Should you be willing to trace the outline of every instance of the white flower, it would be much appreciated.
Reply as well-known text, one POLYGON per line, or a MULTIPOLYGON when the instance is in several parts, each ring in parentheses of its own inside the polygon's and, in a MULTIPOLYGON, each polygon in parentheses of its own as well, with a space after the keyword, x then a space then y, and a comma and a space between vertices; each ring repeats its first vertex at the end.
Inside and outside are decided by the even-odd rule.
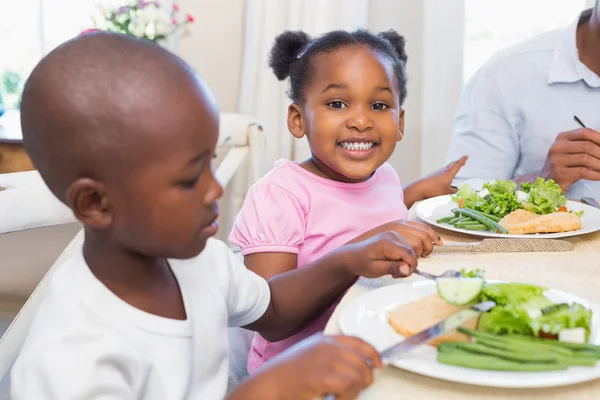
POLYGON ((131 33, 135 36, 141 38, 145 36, 146 26, 146 22, 141 19, 138 18, 133 21, 133 25, 131 33))
POLYGON ((155 24, 155 34, 159 36, 163 36, 168 34, 170 31, 171 21, 169 17, 166 13, 161 13, 158 19, 155 24))
POLYGON ((149 23, 153 23, 157 21, 159 17, 159 11, 156 6, 152 5, 147 5, 146 7, 142 9, 142 13, 141 14, 142 18, 149 23))
POLYGON ((161 22, 157 22, 155 25, 155 34, 158 36, 163 36, 168 34, 169 32, 169 26, 161 22))

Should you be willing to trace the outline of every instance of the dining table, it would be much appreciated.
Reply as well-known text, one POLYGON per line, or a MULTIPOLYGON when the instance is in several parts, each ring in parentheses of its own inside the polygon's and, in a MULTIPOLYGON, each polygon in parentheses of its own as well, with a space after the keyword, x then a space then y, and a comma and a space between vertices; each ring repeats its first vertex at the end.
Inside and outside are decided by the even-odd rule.
MULTIPOLYGON (((439 274, 449 269, 468 270, 479 268, 485 270, 485 279, 532 283, 576 295, 591 303, 600 304, 600 231, 590 234, 561 239, 574 243, 574 250, 561 252, 491 253, 452 252, 434 253, 427 257, 419 260, 418 269, 434 274, 439 274)), ((455 400, 475 399, 479 400, 508 399, 560 399, 571 400, 596 399, 600 398, 600 379, 566 386, 545 388, 530 388, 524 389, 470 385, 437 379, 417 374, 391 366, 375 371, 373 384, 357 397, 362 400, 432 399, 455 400)), ((340 315, 346 306, 364 294, 382 287, 409 281, 423 280, 414 273, 411 277, 403 279, 393 279, 389 276, 377 279, 359 279, 346 293, 335 310, 326 327, 325 334, 334 335, 343 333, 340 326, 340 315)), ((479 240, 468 235, 435 228, 444 242, 471 242, 479 240)), ((417 219, 413 206, 409 214, 409 219, 417 219)))

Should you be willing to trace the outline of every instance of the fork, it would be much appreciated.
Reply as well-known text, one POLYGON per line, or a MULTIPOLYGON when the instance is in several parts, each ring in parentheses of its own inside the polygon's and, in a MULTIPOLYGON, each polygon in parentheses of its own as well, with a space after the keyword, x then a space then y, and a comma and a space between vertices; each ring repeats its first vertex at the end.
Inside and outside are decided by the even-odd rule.
POLYGON ((448 270, 443 273, 440 275, 435 275, 416 269, 415 273, 423 277, 428 279, 435 280, 439 278, 457 278, 461 276, 461 272, 454 270, 448 270))
POLYGON ((584 197, 580 200, 585 203, 593 207, 598 208, 600 209, 600 205, 594 199, 590 197, 584 197))

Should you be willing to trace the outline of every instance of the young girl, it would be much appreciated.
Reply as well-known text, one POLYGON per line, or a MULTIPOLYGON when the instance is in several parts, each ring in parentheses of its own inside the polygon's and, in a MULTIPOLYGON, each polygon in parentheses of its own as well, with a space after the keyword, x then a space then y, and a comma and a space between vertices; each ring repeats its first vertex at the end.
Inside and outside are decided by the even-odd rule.
MULTIPOLYGON (((439 236, 423 224, 404 221, 412 204, 421 199, 453 192, 450 183, 467 158, 462 158, 433 175, 414 182, 403 189, 395 171, 387 162, 404 133, 404 112, 402 105, 406 97, 405 39, 393 30, 375 35, 363 30, 352 32, 334 31, 312 40, 305 32, 285 32, 276 39, 270 55, 270 65, 279 81, 290 77, 289 95, 292 101, 288 109, 288 129, 297 138, 307 137, 313 156, 303 162, 279 161, 274 169, 250 189, 230 236, 230 241, 241 248, 247 267, 266 278, 307 265, 357 237, 363 239, 385 229, 394 229, 408 241, 419 255, 428 256, 433 243, 440 244, 439 236)), ((301 339, 323 329, 332 312, 332 308, 288 340, 272 343, 257 335, 253 342, 248 364, 248 372, 253 372, 266 361, 301 339)))

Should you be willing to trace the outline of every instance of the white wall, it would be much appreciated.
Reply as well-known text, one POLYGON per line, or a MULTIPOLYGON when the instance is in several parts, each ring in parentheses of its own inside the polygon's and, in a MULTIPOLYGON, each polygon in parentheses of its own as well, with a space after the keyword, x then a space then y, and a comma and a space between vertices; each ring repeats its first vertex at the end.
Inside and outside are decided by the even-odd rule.
POLYGON ((420 176, 421 148, 421 121, 422 117, 421 106, 423 90, 422 77, 423 61, 423 29, 422 25, 424 9, 421 1, 379 0, 372 0, 369 12, 369 30, 375 32, 393 29, 405 37, 408 57, 407 65, 408 81, 408 95, 404 106, 405 110, 405 134, 402 141, 398 145, 390 163, 398 172, 404 185, 420 176))
POLYGON ((243 47, 244 15, 244 0, 179 0, 178 2, 183 12, 188 12, 194 16, 195 22, 187 27, 188 32, 181 37, 177 46, 178 54, 195 68, 212 89, 223 112, 236 112, 240 82, 243 47))
POLYGON ((369 12, 369 29, 376 32, 393 28, 407 39, 408 96, 405 103, 406 117, 406 126, 404 139, 399 144, 390 162, 397 170, 404 184, 444 166, 453 121, 455 107, 462 89, 462 81, 453 77, 462 75, 462 53, 457 54, 456 49, 463 46, 447 46, 448 42, 463 42, 462 20, 464 15, 463 0, 372 0, 369 12))

